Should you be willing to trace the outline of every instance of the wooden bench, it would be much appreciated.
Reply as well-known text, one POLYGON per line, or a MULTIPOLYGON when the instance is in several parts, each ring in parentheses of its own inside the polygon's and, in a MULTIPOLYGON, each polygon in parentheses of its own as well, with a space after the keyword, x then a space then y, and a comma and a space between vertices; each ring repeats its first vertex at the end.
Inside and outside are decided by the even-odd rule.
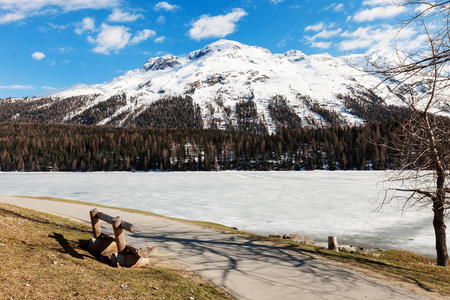
POLYGON ((91 238, 89 245, 89 250, 95 254, 104 254, 112 253, 111 258, 112 266, 119 267, 141 267, 149 264, 149 257, 156 252, 156 248, 147 245, 139 240, 128 236, 126 242, 125 237, 124 230, 134 233, 134 225, 128 222, 120 220, 120 217, 113 217, 101 212, 96 209, 90 210, 90 215, 94 238, 91 238), (100 219, 112 225, 112 231, 104 228, 100 229, 100 219))

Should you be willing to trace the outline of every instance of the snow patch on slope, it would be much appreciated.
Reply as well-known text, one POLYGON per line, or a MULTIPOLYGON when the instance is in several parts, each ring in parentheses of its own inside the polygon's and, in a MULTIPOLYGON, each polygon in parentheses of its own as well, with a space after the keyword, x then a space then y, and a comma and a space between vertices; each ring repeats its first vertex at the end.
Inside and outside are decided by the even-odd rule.
MULTIPOLYGON (((73 86, 53 95, 54 97, 63 98, 80 95, 99 95, 92 105, 104 101, 115 95, 124 94, 131 100, 126 108, 134 111, 139 107, 146 106, 167 96, 188 95, 202 108, 205 127, 208 127, 212 118, 220 119, 225 124, 228 120, 223 108, 228 107, 232 109, 241 101, 253 100, 261 117, 270 132, 274 132, 275 128, 267 106, 275 96, 282 95, 301 118, 305 125, 309 125, 307 119, 320 121, 320 117, 299 100, 298 95, 308 96, 315 103, 328 110, 335 112, 344 124, 356 125, 365 122, 359 118, 346 111, 343 101, 336 96, 340 94, 345 95, 377 87, 377 94, 389 105, 404 105, 401 100, 390 92, 388 87, 381 79, 363 72, 353 66, 367 67, 367 59, 362 55, 353 55, 335 58, 326 53, 308 56, 297 50, 292 50, 282 54, 274 54, 263 48, 244 45, 235 41, 220 40, 183 57, 177 57, 170 55, 149 59, 141 68, 133 70, 102 84, 73 86), (209 113, 212 106, 215 112, 209 113)), ((373 59, 382 59, 374 56, 373 59)), ((101 124, 107 123, 105 119, 101 124)))

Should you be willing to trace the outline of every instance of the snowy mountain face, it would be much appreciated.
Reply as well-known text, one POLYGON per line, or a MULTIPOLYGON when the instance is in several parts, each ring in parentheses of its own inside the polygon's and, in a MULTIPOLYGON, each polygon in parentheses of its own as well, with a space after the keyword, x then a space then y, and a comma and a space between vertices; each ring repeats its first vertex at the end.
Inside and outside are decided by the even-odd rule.
POLYGON ((131 125, 179 128, 216 128, 221 129, 234 128, 256 132, 276 132, 280 127, 321 126, 329 124, 356 125, 364 123, 367 119, 354 107, 362 107, 362 101, 376 102, 380 105, 404 106, 403 100, 389 92, 389 87, 378 78, 357 69, 368 63, 363 55, 353 55, 335 58, 325 54, 307 56, 296 49, 283 54, 274 54, 263 48, 249 46, 226 40, 221 40, 182 57, 169 55, 150 59, 141 68, 133 70, 102 84, 73 86, 47 97, 28 99, 0 99, 0 120, 37 121, 64 123, 74 123, 123 126, 131 125), (375 93, 370 90, 378 85, 375 93))

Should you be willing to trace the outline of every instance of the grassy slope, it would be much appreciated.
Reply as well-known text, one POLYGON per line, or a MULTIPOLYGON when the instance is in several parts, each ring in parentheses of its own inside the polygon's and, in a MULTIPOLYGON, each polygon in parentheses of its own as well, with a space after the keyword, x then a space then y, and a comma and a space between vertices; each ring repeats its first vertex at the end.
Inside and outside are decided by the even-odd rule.
POLYGON ((87 242, 91 236, 91 231, 89 227, 50 215, 0 203, 0 298, 5 299, 66 299, 74 297, 82 299, 231 299, 224 293, 215 289, 206 282, 170 271, 164 269, 151 267, 138 269, 113 268, 95 259, 86 249, 87 242))
MULTIPOLYGON (((357 268, 356 271, 368 272, 371 276, 379 274, 397 280, 414 284, 424 291, 432 293, 431 296, 450 299, 450 267, 437 267, 435 260, 412 252, 400 250, 394 250, 379 252, 375 252, 378 256, 341 252, 337 253, 324 248, 302 244, 286 240, 268 237, 246 232, 239 232, 223 225, 209 222, 191 221, 172 218, 168 218, 170 219, 188 223, 232 234, 237 234, 250 239, 259 241, 282 247, 287 247, 292 250, 303 254, 312 255, 328 259, 340 263, 357 268)), ((50 198, 39 198, 50 200, 82 204, 89 204, 85 202, 50 198)), ((157 215, 153 213, 129 209, 115 208, 129 212, 135 212, 150 215, 157 215)), ((106 206, 94 204, 99 207, 108 207, 106 206)))

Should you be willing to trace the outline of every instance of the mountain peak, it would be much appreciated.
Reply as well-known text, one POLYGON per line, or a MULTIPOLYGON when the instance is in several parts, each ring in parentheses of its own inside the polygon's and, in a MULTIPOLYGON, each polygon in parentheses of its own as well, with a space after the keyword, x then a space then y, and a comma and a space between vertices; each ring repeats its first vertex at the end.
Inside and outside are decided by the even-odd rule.
POLYGON ((187 55, 187 58, 191 60, 195 60, 205 56, 212 53, 223 52, 225 53, 238 50, 241 49, 246 46, 238 42, 233 41, 224 39, 221 39, 204 47, 204 48, 192 52, 187 55))
POLYGON ((235 47, 238 48, 249 47, 245 45, 236 41, 224 39, 221 39, 206 46, 213 49, 227 49, 235 47))
POLYGON ((141 68, 141 70, 146 71, 154 71, 163 70, 167 68, 171 68, 180 64, 178 60, 178 57, 176 57, 172 55, 166 55, 162 57, 150 58, 141 68))
MULTIPOLYGON (((90 122, 96 124, 113 124, 119 126, 126 126, 133 123, 152 124, 162 116, 155 111, 167 109, 166 116, 174 114, 168 104, 179 110, 184 104, 189 106, 197 112, 196 118, 207 128, 241 128, 245 125, 248 130, 265 128, 270 133, 275 132, 281 126, 320 126, 326 124, 360 124, 365 121, 348 107, 349 99, 357 99, 362 95, 370 94, 370 89, 378 84, 377 95, 390 105, 398 105, 399 101, 389 90, 388 83, 383 83, 380 79, 354 68, 356 62, 362 61, 359 56, 335 58, 327 54, 307 55, 298 50, 291 50, 283 54, 272 54, 269 50, 259 47, 245 45, 235 41, 221 39, 183 57, 168 55, 149 59, 141 68, 130 71, 107 82, 90 86, 78 85, 53 94, 51 99, 36 100, 42 102, 39 107, 51 106, 59 101, 63 101, 63 105, 55 106, 56 112, 61 113, 60 107, 68 108, 64 116, 58 116, 59 120, 70 122, 90 122), (249 125, 249 117, 253 125, 249 125)), ((18 110, 17 114, 27 116, 18 110)), ((34 108, 30 103, 30 110, 34 108)))

